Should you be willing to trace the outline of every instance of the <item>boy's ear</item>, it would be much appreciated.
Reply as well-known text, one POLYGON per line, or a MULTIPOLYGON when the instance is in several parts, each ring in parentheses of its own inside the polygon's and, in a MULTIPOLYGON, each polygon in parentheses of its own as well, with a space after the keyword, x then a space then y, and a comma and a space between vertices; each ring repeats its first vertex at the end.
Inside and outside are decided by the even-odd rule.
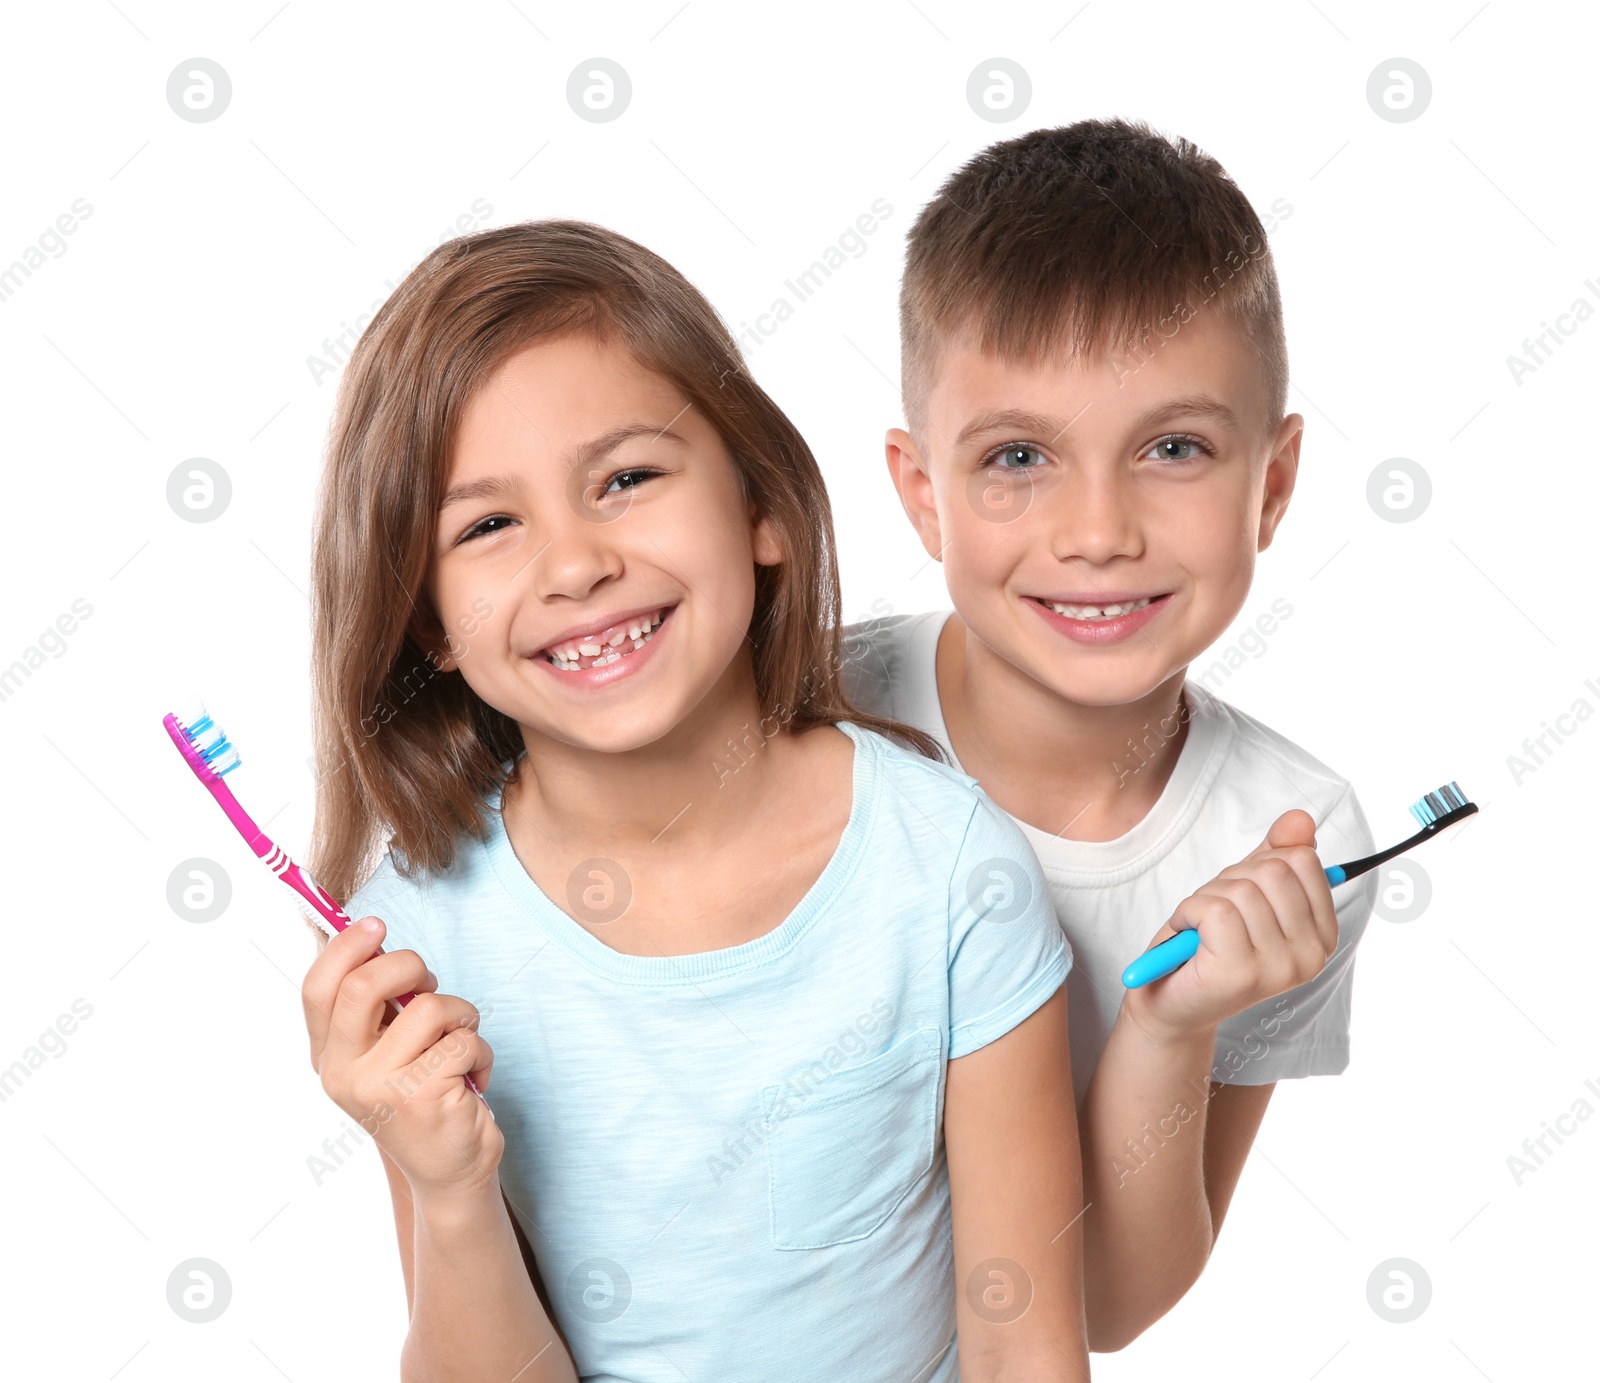
POLYGON ((885 455, 889 472, 904 509, 929 556, 942 561, 943 544, 928 462, 914 438, 905 429, 893 428, 886 433, 885 455))
POLYGON ((1267 464, 1258 536, 1258 551, 1264 551, 1270 544, 1292 496, 1297 476, 1299 451, 1303 435, 1304 421, 1302 414, 1290 414, 1285 418, 1274 442, 1267 464))

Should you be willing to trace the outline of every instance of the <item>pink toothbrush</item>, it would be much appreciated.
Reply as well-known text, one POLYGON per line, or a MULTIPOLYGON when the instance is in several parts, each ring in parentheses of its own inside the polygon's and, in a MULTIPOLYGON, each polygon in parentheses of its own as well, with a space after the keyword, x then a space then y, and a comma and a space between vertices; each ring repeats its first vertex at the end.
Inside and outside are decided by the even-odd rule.
MULTIPOLYGON (((208 788, 236 829, 266 866, 301 898, 303 911, 331 938, 349 927, 350 920, 339 904, 258 827, 240 805, 222 779, 226 773, 240 765, 242 758, 201 705, 197 714, 185 721, 170 713, 162 719, 165 728, 198 779, 208 788)), ((416 996, 413 992, 388 1001, 395 1015, 416 996)), ((493 1110, 469 1073, 463 1078, 493 1116, 493 1110)))

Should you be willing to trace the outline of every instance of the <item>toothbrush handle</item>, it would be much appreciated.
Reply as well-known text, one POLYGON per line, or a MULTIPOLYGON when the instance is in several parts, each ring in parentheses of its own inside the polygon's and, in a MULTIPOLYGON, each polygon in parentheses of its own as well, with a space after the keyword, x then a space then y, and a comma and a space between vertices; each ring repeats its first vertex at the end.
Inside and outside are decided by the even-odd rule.
POLYGON ((1179 932, 1165 941, 1143 953, 1125 969, 1122 978, 1125 988, 1134 989, 1167 975, 1176 970, 1196 954, 1199 946, 1199 937, 1197 929, 1189 928, 1179 932))
MULTIPOLYGON (((1172 973, 1195 955, 1199 947, 1199 935, 1196 929, 1191 928, 1179 932, 1158 945, 1147 950, 1125 969, 1122 978, 1125 988, 1134 989, 1172 973)), ((1330 885, 1338 885, 1346 880, 1346 866, 1335 865, 1324 869, 1330 885)))

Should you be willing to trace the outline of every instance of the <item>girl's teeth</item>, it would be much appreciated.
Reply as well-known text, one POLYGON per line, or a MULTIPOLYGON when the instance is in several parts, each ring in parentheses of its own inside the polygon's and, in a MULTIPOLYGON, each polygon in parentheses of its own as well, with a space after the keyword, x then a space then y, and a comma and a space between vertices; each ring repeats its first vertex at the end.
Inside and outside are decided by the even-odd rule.
POLYGON ((1151 603, 1151 598, 1147 597, 1128 602, 1098 606, 1087 606, 1069 605, 1053 602, 1045 602, 1051 610, 1068 618, 1087 621, 1093 621, 1117 618, 1143 608, 1151 603))
POLYGON ((546 657, 557 671, 584 671, 583 660, 589 658, 588 668, 604 666, 641 647, 652 638, 654 629, 659 627, 662 619, 658 616, 648 616, 629 622, 625 629, 618 629, 604 645, 593 640, 546 649, 546 657), (631 648, 622 646, 631 643, 631 648))

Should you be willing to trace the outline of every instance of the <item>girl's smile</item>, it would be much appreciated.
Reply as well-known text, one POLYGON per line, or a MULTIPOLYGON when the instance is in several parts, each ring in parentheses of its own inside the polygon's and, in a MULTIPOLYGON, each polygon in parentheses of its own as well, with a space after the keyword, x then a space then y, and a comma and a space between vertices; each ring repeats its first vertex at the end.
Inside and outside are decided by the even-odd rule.
POLYGON ((653 647, 667 621, 677 607, 676 603, 629 614, 602 617, 577 633, 566 633, 532 655, 532 661, 556 675, 563 684, 585 690, 604 688, 637 673, 650 664, 653 647))

